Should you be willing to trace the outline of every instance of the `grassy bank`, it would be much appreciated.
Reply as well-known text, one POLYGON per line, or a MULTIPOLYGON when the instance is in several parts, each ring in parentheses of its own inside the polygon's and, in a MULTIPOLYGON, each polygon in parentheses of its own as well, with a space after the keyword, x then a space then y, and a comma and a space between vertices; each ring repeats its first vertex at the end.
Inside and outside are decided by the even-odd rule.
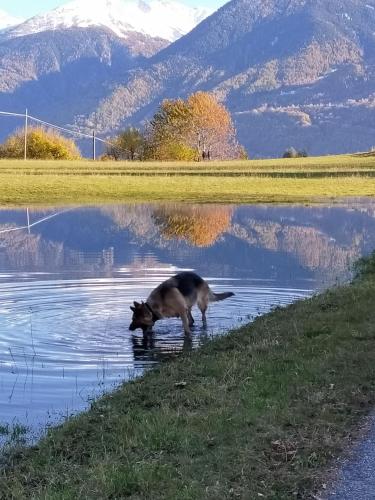
POLYGON ((90 411, 49 432, 48 436, 33 450, 21 450, 8 458, 6 467, 0 471, 0 498, 84 499, 153 498, 173 499, 262 498, 277 500, 296 498, 308 499, 312 491, 321 485, 327 466, 344 448, 362 416, 373 408, 375 393, 375 336, 374 329, 375 257, 362 264, 363 274, 350 285, 336 288, 316 297, 273 312, 223 338, 213 340, 200 350, 163 365, 94 404, 90 411))
POLYGON ((58 204, 151 201, 217 202, 236 203, 275 202, 296 202, 315 201, 326 198, 375 195, 375 156, 334 156, 328 157, 285 160, 191 163, 92 162, 86 161, 72 162, 0 161, 0 205, 6 206, 39 204, 58 204))

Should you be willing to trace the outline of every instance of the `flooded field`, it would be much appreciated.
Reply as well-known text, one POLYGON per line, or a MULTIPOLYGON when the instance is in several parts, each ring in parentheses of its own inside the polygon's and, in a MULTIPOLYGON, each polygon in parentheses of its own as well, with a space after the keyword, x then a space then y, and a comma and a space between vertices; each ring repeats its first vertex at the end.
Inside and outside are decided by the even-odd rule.
POLYGON ((87 407, 91 399, 125 380, 138 375, 161 360, 197 346, 211 337, 247 321, 277 305, 285 305, 348 276, 348 270, 355 259, 375 249, 375 205, 368 201, 333 207, 275 206, 216 206, 142 205, 40 210, 0 210, 0 424, 23 424, 35 432, 60 419, 87 407), (140 330, 135 335, 128 330, 131 314, 129 307, 134 300, 144 300, 155 286, 181 269, 194 270, 207 279, 215 291, 233 291, 236 297, 209 306, 208 330, 203 330, 198 312, 192 338, 184 337, 179 319, 157 322, 154 336, 144 339, 140 330))

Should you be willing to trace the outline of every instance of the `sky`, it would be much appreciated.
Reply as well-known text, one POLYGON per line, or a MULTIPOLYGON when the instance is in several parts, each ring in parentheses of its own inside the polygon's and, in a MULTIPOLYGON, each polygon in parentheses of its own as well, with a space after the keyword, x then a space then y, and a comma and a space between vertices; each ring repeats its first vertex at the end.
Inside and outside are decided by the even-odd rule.
MULTIPOLYGON (((45 11, 55 8, 68 2, 70 0, 0 0, 0 9, 12 15, 23 18, 28 18, 45 11)), ((217 7, 225 2, 218 0, 179 0, 183 3, 195 6, 202 6, 217 7)))

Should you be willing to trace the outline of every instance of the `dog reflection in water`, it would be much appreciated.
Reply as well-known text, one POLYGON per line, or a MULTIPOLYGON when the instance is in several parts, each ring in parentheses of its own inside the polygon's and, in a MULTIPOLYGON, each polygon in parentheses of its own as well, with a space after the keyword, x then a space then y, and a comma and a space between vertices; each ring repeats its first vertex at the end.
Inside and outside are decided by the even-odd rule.
POLYGON ((232 292, 218 293, 213 292, 206 281, 196 274, 191 272, 182 272, 165 281, 152 291, 146 301, 141 303, 135 302, 131 309, 133 312, 133 317, 129 328, 132 332, 139 328, 146 334, 151 332, 156 321, 166 318, 180 317, 182 321, 185 334, 191 334, 191 328, 194 324, 194 320, 192 314, 192 308, 196 303, 201 312, 204 329, 207 325, 206 312, 210 302, 215 302, 223 300, 234 295, 232 292))
POLYGON ((160 363, 177 357, 183 352, 190 352, 193 348, 193 336, 185 335, 181 338, 174 338, 172 343, 168 343, 168 339, 159 338, 155 338, 155 335, 151 332, 138 337, 135 333, 131 338, 133 351, 134 361, 145 363, 145 362, 150 363, 160 363))

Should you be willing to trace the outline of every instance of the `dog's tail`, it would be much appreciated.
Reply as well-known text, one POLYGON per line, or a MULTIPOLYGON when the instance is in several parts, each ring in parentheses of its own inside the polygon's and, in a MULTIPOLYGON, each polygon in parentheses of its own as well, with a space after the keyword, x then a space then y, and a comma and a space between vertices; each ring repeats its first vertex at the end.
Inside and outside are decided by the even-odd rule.
POLYGON ((215 293, 210 289, 209 294, 209 301, 212 302, 216 302, 224 300, 235 295, 233 292, 215 293))

